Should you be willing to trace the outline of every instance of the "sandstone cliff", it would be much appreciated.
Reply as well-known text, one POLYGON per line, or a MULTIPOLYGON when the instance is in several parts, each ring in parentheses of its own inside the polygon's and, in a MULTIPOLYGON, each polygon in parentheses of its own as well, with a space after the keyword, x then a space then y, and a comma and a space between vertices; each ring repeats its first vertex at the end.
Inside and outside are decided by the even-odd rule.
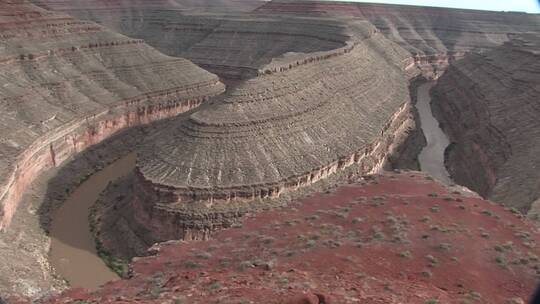
POLYGON ((444 131, 448 134, 452 143, 447 150, 446 160, 449 171, 456 182, 462 184, 495 201, 526 211, 530 208, 532 202, 540 198, 540 171, 537 164, 540 151, 540 124, 538 118, 540 114, 540 40, 539 35, 528 35, 514 36, 513 40, 491 51, 480 54, 471 54, 451 65, 448 70, 439 80, 432 92, 432 105, 444 131))
POLYGON ((106 4, 100 0, 87 1, 83 4, 77 1, 34 0, 42 5, 68 12, 84 19, 97 21, 126 35, 142 39, 169 55, 186 57, 216 72, 225 72, 236 77, 243 74, 252 75, 250 71, 258 59, 275 57, 280 50, 287 49, 308 52, 314 43, 320 47, 325 39, 329 49, 342 41, 338 32, 329 27, 338 20, 352 18, 371 22, 388 38, 411 52, 417 64, 423 65, 428 73, 444 69, 453 60, 461 57, 468 52, 477 52, 493 48, 507 41, 510 34, 538 31, 540 16, 522 13, 494 12, 427 7, 346 2, 281 0, 264 1, 248 0, 238 1, 226 0, 213 2, 203 1, 196 5, 188 0, 165 1, 159 0, 146 2, 134 1, 116 1, 106 4), (256 48, 266 41, 272 41, 276 48, 266 50, 267 54, 256 48), (316 20, 291 21, 291 16, 322 17, 316 20), (222 56, 212 55, 219 44, 225 41, 229 48, 221 48, 222 56), (294 31, 284 23, 297 22, 294 31), (238 67, 232 75, 232 66, 238 67), (276 36, 271 39, 264 39, 268 36, 276 36), (278 20, 271 22, 278 15, 278 20))
POLYGON ((150 8, 142 8, 133 13, 134 8, 124 6, 117 9, 105 12, 89 8, 75 10, 73 6, 69 12, 80 17, 98 21, 124 34, 141 39, 168 55, 187 58, 202 67, 227 78, 247 78, 255 76, 259 67, 268 63, 271 59, 282 55, 286 52, 310 52, 335 49, 343 46, 348 37, 345 23, 332 20, 295 18, 291 16, 262 18, 245 14, 203 14, 178 10, 170 6, 162 9, 150 8))
POLYGON ((413 128, 407 78, 405 74, 409 57, 407 52, 390 42, 367 22, 357 22, 350 25, 353 29, 345 46, 338 49, 301 54, 290 53, 274 59, 258 71, 259 76, 236 84, 226 94, 214 99, 187 119, 179 119, 169 127, 158 132, 139 150, 132 207, 136 222, 152 232, 155 241, 176 238, 204 238, 223 225, 213 219, 224 213, 223 208, 236 208, 235 202, 274 198, 284 193, 310 185, 348 167, 356 166, 360 175, 384 167, 395 138, 413 128), (205 219, 201 225, 195 225, 193 220, 201 214, 205 219))
POLYGON ((344 17, 352 17, 368 20, 386 35, 390 39, 409 51, 420 64, 433 65, 437 68, 443 68, 453 59, 460 58, 467 52, 477 52, 493 48, 507 41, 509 34, 522 33, 539 30, 540 22, 540 15, 520 13, 495 12, 415 6, 342 2, 273 0, 254 10, 261 14, 285 14, 323 16, 335 18, 344 17))
POLYGON ((187 60, 163 55, 141 41, 113 33, 94 23, 75 19, 63 14, 53 13, 21 1, 3 1, 0 5, 0 38, 2 45, 0 52, 0 76, 3 84, 0 90, 0 198, 0 228, 6 228, 26 187, 43 169, 59 165, 70 156, 124 128, 174 115, 195 107, 208 97, 221 93, 225 89, 217 77, 199 68, 187 60))

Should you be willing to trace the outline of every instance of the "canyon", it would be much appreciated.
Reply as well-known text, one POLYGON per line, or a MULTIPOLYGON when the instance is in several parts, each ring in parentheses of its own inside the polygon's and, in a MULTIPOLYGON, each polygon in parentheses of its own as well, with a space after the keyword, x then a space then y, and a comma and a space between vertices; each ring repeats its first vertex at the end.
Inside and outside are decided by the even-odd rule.
POLYGON ((6 44, 2 51, 3 77, 2 128, 5 134, 2 138, 0 169, 2 173, 0 202, 1 208, 0 230, 6 228, 14 212, 21 193, 37 173, 47 167, 57 166, 70 156, 126 127, 177 114, 197 105, 207 97, 221 93, 225 88, 215 76, 182 59, 167 57, 157 52, 142 42, 111 32, 95 24, 76 20, 64 15, 55 14, 25 3, 26 2, 2 3, 3 17, 2 26, 3 38, 6 44))
POLYGON ((467 186, 483 196, 508 205, 526 213, 530 210, 533 202, 540 198, 539 185, 540 178, 535 158, 540 150, 539 134, 540 126, 537 119, 539 112, 540 76, 539 56, 540 36, 531 34, 513 36, 510 41, 490 51, 479 54, 471 54, 462 60, 451 65, 448 70, 439 80, 433 91, 434 101, 434 112, 445 133, 449 134, 452 145, 447 151, 446 161, 452 177, 457 183, 467 186))
POLYGON ((0 4, 3 68, 1 148, 0 253, 19 263, 0 265, 0 269, 18 280, 0 279, 0 289, 14 303, 26 303, 24 296, 46 303, 86 302, 203 303, 250 303, 262 296, 276 295, 276 303, 357 303, 384 303, 468 300, 494 304, 527 298, 537 275, 537 232, 533 226, 540 208, 537 162, 540 15, 359 3, 273 0, 172 1, 60 1, 10 1, 0 4), (114 275, 87 284, 75 256, 80 251, 107 272, 98 255, 124 278, 107 284, 114 275), (385 275, 383 269, 394 268, 412 255, 410 268, 385 275), (357 259, 379 256, 376 268, 368 269, 357 259), (316 245, 296 246, 295 237, 319 234, 319 238, 302 240, 316 245), (120 171, 113 168, 128 155, 137 161, 120 171), (72 288, 58 296, 69 284, 94 289, 93 293, 72 288), (424 174, 411 171, 423 169, 447 185, 442 186, 424 174), (319 264, 335 253, 341 260, 330 259, 331 268, 319 264), (474 258, 460 258, 466 248, 473 248, 474 258), (455 183, 505 206, 496 206, 455 183), (67 270, 60 265, 67 260, 78 264, 67 270), (491 248, 512 242, 512 250, 491 248), (261 235, 270 225, 278 234, 261 235), (248 247, 249 233, 259 233, 248 247), (333 286, 322 282, 340 276, 333 286), (344 261, 355 266, 345 273, 344 261), (113 171, 119 179, 102 177, 113 171), (471 267, 466 274, 451 271, 471 267), (492 284, 478 282, 496 277, 492 284), (416 284, 408 291, 406 280, 416 284), (86 186, 92 190, 80 197, 86 186), (70 224, 61 224, 75 214, 70 224), (352 252, 355 246, 367 252, 352 252), (351 284, 360 278, 362 286, 351 284))
POLYGON ((417 101, 415 105, 418 110, 423 133, 426 138, 426 145, 418 156, 419 162, 421 166, 421 170, 429 174, 437 179, 441 182, 448 185, 452 183, 446 168, 444 160, 445 156, 445 152, 450 143, 446 135, 439 127, 439 123, 432 114, 431 106, 431 100, 430 91, 434 84, 431 82, 420 85, 418 89, 417 101))

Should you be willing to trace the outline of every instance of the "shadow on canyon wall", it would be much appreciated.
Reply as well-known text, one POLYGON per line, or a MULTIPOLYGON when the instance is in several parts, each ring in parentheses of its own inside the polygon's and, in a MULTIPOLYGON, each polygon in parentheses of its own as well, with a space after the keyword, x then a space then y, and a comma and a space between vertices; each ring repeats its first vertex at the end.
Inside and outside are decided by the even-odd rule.
MULTIPOLYGON (((55 213, 78 187, 86 180, 94 174, 117 160, 135 151, 138 145, 140 145, 153 131, 158 129, 172 120, 181 116, 185 117, 191 114, 195 109, 174 117, 151 123, 147 125, 133 127, 120 131, 112 136, 76 154, 59 167, 52 178, 48 181, 46 194, 38 210, 40 226, 48 235, 51 231, 51 226, 55 213)), ((59 240, 77 248, 77 244, 72 244, 67 240, 59 239, 59 240)))

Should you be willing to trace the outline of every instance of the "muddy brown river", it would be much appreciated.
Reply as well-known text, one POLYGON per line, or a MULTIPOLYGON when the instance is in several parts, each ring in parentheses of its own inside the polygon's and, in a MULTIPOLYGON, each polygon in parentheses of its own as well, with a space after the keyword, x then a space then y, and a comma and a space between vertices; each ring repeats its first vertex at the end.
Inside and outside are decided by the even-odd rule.
POLYGON ((132 153, 116 161, 100 171, 94 174, 77 188, 64 203, 62 207, 54 212, 50 234, 51 238, 50 261, 56 272, 68 281, 72 287, 82 287, 92 290, 109 281, 118 279, 118 276, 107 267, 97 254, 94 239, 89 227, 89 210, 96 201, 100 194, 106 187, 108 183, 126 175, 134 169, 135 165, 136 154, 132 153))
POLYGON ((421 152, 419 156, 419 160, 422 171, 426 172, 432 176, 445 184, 451 184, 451 180, 444 164, 444 153, 449 144, 449 141, 446 135, 441 129, 438 122, 432 114, 430 103, 431 99, 429 92, 435 83, 433 82, 428 82, 419 86, 418 91, 418 97, 416 107, 418 110, 423 131, 427 141, 427 144, 421 152))

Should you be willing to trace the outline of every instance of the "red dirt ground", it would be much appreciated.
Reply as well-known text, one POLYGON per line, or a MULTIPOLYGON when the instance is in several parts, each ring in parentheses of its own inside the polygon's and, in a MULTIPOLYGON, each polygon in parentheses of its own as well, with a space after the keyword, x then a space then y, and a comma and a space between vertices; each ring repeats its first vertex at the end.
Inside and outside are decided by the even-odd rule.
POLYGON ((248 217, 241 226, 218 233, 213 241, 189 243, 174 241, 156 246, 156 255, 134 260, 132 279, 109 283, 94 294, 82 290, 71 290, 58 297, 47 299, 44 303, 287 303, 360 303, 364 304, 413 303, 523 303, 532 292, 538 279, 540 267, 537 230, 520 215, 487 201, 452 192, 417 171, 382 175, 354 184, 338 187, 334 192, 314 195, 280 209, 267 211, 248 217))

